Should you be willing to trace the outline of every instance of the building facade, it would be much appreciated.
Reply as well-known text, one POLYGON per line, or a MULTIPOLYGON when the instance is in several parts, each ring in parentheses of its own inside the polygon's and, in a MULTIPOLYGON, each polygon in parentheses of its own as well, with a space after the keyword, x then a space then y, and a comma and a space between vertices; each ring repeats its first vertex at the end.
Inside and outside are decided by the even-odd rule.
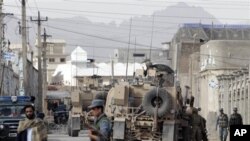
POLYGON ((66 62, 66 60, 67 54, 65 54, 65 50, 66 42, 64 40, 56 39, 52 39, 47 41, 47 48, 46 52, 47 64, 47 80, 49 85, 52 81, 52 76, 56 68, 59 64, 65 64, 66 62))
POLYGON ((225 112, 229 115, 233 113, 233 108, 236 107, 238 108, 238 112, 242 115, 244 125, 245 124, 249 124, 250 122, 250 111, 249 107, 250 101, 249 96, 250 98, 249 87, 249 71, 248 67, 243 69, 235 70, 236 71, 231 71, 231 73, 218 75, 217 77, 219 84, 219 94, 218 103, 220 108, 224 108, 225 112))

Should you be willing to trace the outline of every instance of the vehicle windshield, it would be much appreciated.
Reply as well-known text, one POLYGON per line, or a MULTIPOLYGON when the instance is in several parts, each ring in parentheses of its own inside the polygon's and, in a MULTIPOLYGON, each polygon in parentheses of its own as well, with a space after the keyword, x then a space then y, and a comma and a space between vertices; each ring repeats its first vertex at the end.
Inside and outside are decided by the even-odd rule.
POLYGON ((25 117, 25 112, 24 114, 23 107, 25 106, 21 105, 1 105, 0 108, 0 118, 5 117, 25 117))

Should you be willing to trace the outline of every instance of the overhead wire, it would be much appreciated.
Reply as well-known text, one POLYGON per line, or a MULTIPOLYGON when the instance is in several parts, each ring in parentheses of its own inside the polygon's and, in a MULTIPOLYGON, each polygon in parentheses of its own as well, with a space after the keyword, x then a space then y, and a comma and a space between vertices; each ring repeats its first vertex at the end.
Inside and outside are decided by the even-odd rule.
MULTIPOLYGON (((60 12, 54 12, 54 10, 53 13, 57 13, 68 14, 75 16, 89 16, 101 18, 106 19, 117 19, 124 20, 124 18, 114 17, 116 18, 112 17, 102 16, 88 15, 86 14, 82 15, 70 13, 60 12)), ((162 21, 157 20, 157 23, 161 23, 174 24, 180 24, 176 22, 162 21)), ((142 19, 138 20, 136 18, 136 17, 132 19, 136 22, 151 22, 148 20, 140 20, 142 19)), ((53 18, 55 19, 64 20, 61 18, 53 18)), ((46 11, 45 9, 45 12, 50 12, 48 13, 52 12, 52 11, 46 11)), ((21 14, 16 14, 19 15, 21 14)))
MULTIPOLYGON (((82 35, 84 36, 97 38, 109 41, 111 41, 119 43, 128 44, 128 42, 119 40, 116 40, 111 38, 103 37, 96 35, 89 34, 87 33, 83 33, 76 31, 74 31, 70 30, 57 27, 52 26, 48 26, 54 29, 61 30, 63 31, 72 33, 82 35)), ((149 47, 149 45, 141 44, 137 43, 136 45, 138 46, 145 47, 149 47)), ((132 45, 134 45, 134 43, 129 43, 132 45)), ((159 47, 155 47, 153 48, 157 48, 159 47)))
POLYGON ((38 11, 39 11, 38 4, 37 5, 37 0, 34 0, 35 5, 38 11))
MULTIPOLYGON (((55 27, 52 27, 60 30, 68 31, 66 32, 71 32, 77 34, 81 34, 81 35, 93 37, 102 39, 107 40, 118 42, 122 43, 126 43, 127 45, 127 42, 120 41, 107 38, 103 37, 105 38, 94 35, 85 34, 73 31, 66 30, 55 27)), ((210 55, 211 56, 225 58, 235 59, 242 60, 250 60, 250 59, 240 58, 226 57, 222 56, 210 55)), ((139 46, 149 47, 146 45, 140 45, 139 43, 139 46)), ((199 55, 204 55, 209 56, 209 54, 201 54, 199 55)), ((53 26, 49 26, 47 27, 51 27, 53 26)))
MULTIPOLYGON (((221 58, 225 58, 229 59, 227 58, 231 59, 246 60, 250 60, 250 57, 249 59, 243 58, 232 57, 228 57, 216 55, 204 54, 200 53, 200 55, 209 56, 211 56, 221 58)), ((139 44, 139 46, 149 47, 149 45, 145 45, 139 44)), ((158 49, 162 49, 159 47, 153 47, 151 48, 158 49)), ((123 42, 122 40, 122 42, 118 41, 115 42, 126 43, 127 45, 127 42, 123 42)), ((135 45, 135 44, 131 42, 131 45, 135 45)), ((176 51, 174 50, 168 50, 171 51, 176 51)), ((137 42, 136 45, 138 45, 137 42)), ((78 34, 80 33, 75 33, 78 34)), ((108 38, 103 38, 106 39, 108 38)))
MULTIPOLYGON (((149 15, 142 15, 131 13, 127 13, 111 12, 96 11, 80 10, 72 10, 68 9, 52 8, 44 8, 40 7, 40 9, 50 10, 59 11, 65 11, 78 12, 87 13, 106 14, 117 15, 134 16, 151 16, 149 15)), ((155 17, 168 18, 175 18, 184 19, 182 18, 189 19, 209 19, 213 20, 219 18, 217 19, 230 20, 240 21, 243 20, 247 20, 249 19, 237 18, 233 18, 217 17, 218 18, 212 17, 208 17, 194 16, 196 17, 188 16, 171 15, 155 15, 155 17)), ((5 5, 4 6, 10 7, 14 7, 16 6, 10 5, 5 5)))
MULTIPOLYGON (((125 41, 121 41, 108 38, 95 35, 88 34, 75 31, 68 30, 61 28, 52 26, 48 26, 54 29, 61 30, 63 31, 72 33, 81 35, 91 37, 97 38, 101 39, 115 42, 120 43, 127 44, 129 43, 125 41)), ((226 58, 242 60, 250 60, 250 59, 243 58, 233 57, 228 57, 216 55, 204 54, 200 53, 199 55, 210 56, 222 58, 226 58)), ((146 48, 140 48, 143 49, 148 49, 148 47, 151 47, 148 45, 140 44, 136 43, 137 46, 146 47, 146 48)), ((158 47, 152 46, 152 49, 160 49, 162 48, 158 47)), ((136 45, 132 42, 130 44, 132 45, 136 45)), ((171 51, 176 51, 174 50, 168 50, 171 51)), ((182 52, 184 52, 183 50, 182 52)))
MULTIPOLYGON (((95 1, 85 1, 69 0, 64 0, 64 1, 81 3, 88 4, 93 4, 97 5, 95 4, 108 5, 121 5, 132 6, 149 7, 159 7, 174 6, 172 5, 165 5, 161 4, 159 5, 145 4, 145 2, 143 3, 135 3, 119 2, 111 2, 95 1)), ((213 4, 215 3, 209 3, 211 4, 207 4, 205 5, 219 6, 221 5, 226 6, 224 5, 230 6, 245 6, 247 5, 237 3, 237 4, 217 3, 213 4)), ((175 4, 182 3, 182 1, 173 2, 167 1, 161 3, 170 4, 175 4)), ((199 4, 197 5, 203 4, 205 3, 189 2, 193 4, 199 4)), ((177 6, 176 7, 183 8, 187 8, 189 7, 177 6)), ((203 7, 205 8, 209 8, 213 9, 216 7, 203 7)), ((226 7, 222 8, 225 9, 225 8, 226 7)), ((237 7, 238 10, 239 7, 237 7)))

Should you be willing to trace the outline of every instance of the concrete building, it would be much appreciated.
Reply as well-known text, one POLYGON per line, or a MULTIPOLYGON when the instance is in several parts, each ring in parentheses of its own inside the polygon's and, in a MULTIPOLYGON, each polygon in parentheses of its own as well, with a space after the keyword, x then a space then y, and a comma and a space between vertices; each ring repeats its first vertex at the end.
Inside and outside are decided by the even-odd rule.
MULTIPOLYGON (((87 59, 87 52, 80 47, 76 47, 72 52, 70 56, 71 58, 69 62, 68 60, 66 64, 64 64, 58 65, 58 66, 53 75, 53 78, 52 83, 57 84, 62 84, 68 86, 79 86, 83 85, 84 81, 84 78, 89 77, 95 75, 102 76, 103 80, 102 84, 109 84, 113 73, 114 77, 114 79, 120 79, 118 80, 125 79, 126 77, 126 63, 121 63, 117 62, 113 64, 114 71, 112 73, 112 64, 111 62, 107 63, 103 63, 91 62, 87 59)), ((128 68, 127 72, 128 78, 134 77, 133 76, 136 69, 142 69, 142 66, 138 63, 128 63, 128 68)))
MULTIPOLYGON (((169 65, 170 61, 168 59, 168 48, 163 47, 158 49, 155 48, 151 49, 151 59, 150 56, 150 49, 134 48, 130 49, 129 53, 128 60, 129 63, 138 62, 142 63, 145 59, 149 59, 150 58, 152 62, 157 63, 161 63, 169 65)), ((123 48, 124 49, 116 49, 115 48, 113 57, 115 62, 127 63, 127 58, 128 50, 123 48)))
MULTIPOLYGON (((249 62, 250 51, 249 47, 250 45, 250 41, 236 40, 211 40, 205 44, 200 47, 200 76, 198 76, 199 82, 193 85, 193 88, 199 87, 199 91, 193 91, 193 95, 196 97, 197 101, 196 105, 203 108, 202 114, 206 117, 208 116, 209 112, 218 112, 219 107, 220 107, 218 102, 219 96, 219 89, 218 91, 219 83, 217 77, 219 75, 226 74, 230 74, 232 71, 247 67, 249 62)), ((231 108, 224 105, 224 108, 231 108)), ((191 76, 194 78, 194 75, 191 76)))
MULTIPOLYGON (((47 80, 49 85, 51 82, 52 76, 55 70, 59 64, 65 64, 66 62, 66 57, 69 55, 65 53, 65 48, 66 44, 65 40, 59 39, 48 39, 47 40, 46 58, 47 60, 47 80)), ((34 53, 34 63, 36 68, 38 68, 38 61, 37 56, 38 54, 36 50, 34 53)), ((37 40, 35 44, 37 47, 37 40)), ((42 39, 42 43, 43 45, 43 41, 42 39)), ((42 66, 43 68, 43 65, 42 66)))
POLYGON ((237 69, 239 70, 232 71, 229 73, 218 75, 217 77, 219 84, 219 94, 218 103, 220 108, 224 108, 225 112, 229 115, 233 113, 233 107, 237 107, 238 108, 238 112, 242 115, 244 125, 245 124, 249 124, 250 122, 250 111, 249 107, 250 101, 249 96, 250 98, 249 85, 249 68, 247 67, 248 68, 237 69))
MULTIPOLYGON (((219 108, 221 107, 225 108, 225 113, 230 114, 233 103, 228 104, 231 98, 226 98, 230 96, 225 93, 222 96, 222 91, 227 91, 227 88, 223 89, 219 86, 224 82, 217 77, 223 75, 229 75, 240 68, 244 68, 248 66, 249 62, 250 50, 250 25, 222 25, 190 24, 182 24, 170 44, 170 53, 171 65, 176 74, 176 78, 180 83, 183 90, 185 85, 189 85, 191 89, 190 95, 195 96, 195 102, 194 106, 201 107, 201 115, 207 119, 207 122, 209 134, 216 134, 215 129, 216 118, 217 118, 219 108)), ((239 105, 245 105, 247 100, 241 100, 239 105)), ((242 77, 243 86, 246 81, 242 77)), ((246 112, 245 109, 241 109, 241 112, 246 112)), ((248 119, 247 114, 243 115, 248 119)), ((249 122, 249 120, 245 120, 245 122, 249 122)))
MULTIPOLYGON (((171 65, 176 74, 177 80, 179 80, 183 89, 185 85, 193 85, 191 84, 192 82, 194 77, 188 77, 191 76, 190 67, 194 62, 199 60, 199 56, 198 58, 194 56, 193 55, 194 60, 192 63, 191 59, 190 55, 195 53, 200 52, 200 46, 210 40, 249 40, 250 38, 250 26, 248 25, 221 25, 194 23, 190 23, 186 24, 180 25, 180 27, 170 43, 169 54, 169 59, 171 59, 171 65)), ((199 66, 194 69, 192 69, 192 73, 196 73, 195 74, 199 73, 200 68, 199 66)), ((192 91, 193 93, 193 87, 192 89, 191 93, 192 91)))
POLYGON ((59 64, 65 64, 66 62, 66 57, 69 55, 65 54, 65 48, 66 44, 65 40, 55 39, 49 39, 47 42, 47 50, 46 54, 47 60, 47 80, 49 85, 51 82, 52 76, 55 70, 59 64))

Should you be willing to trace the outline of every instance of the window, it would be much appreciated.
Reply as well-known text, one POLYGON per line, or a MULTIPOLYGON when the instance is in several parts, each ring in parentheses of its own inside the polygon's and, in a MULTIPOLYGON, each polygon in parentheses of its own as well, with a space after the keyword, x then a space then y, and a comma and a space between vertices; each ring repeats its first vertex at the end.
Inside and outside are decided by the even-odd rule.
POLYGON ((60 62, 65 62, 65 58, 60 58, 60 62))
POLYGON ((51 45, 49 45, 49 53, 52 54, 54 53, 54 47, 51 45))
POLYGON ((53 58, 49 58, 49 62, 55 62, 55 59, 53 58))

